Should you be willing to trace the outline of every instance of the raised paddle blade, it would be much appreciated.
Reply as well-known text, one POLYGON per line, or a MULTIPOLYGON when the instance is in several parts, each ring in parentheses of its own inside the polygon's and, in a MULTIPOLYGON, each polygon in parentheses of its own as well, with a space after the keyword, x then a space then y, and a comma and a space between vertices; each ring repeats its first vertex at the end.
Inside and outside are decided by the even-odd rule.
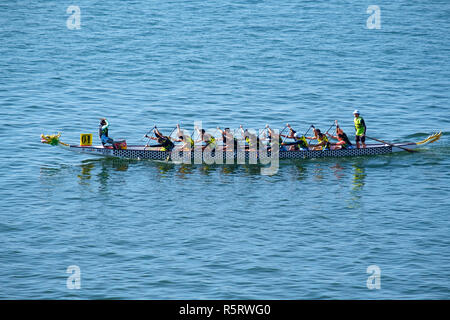
POLYGON ((334 122, 328 129, 326 132, 326 135, 328 133, 331 128, 335 126, 334 122))

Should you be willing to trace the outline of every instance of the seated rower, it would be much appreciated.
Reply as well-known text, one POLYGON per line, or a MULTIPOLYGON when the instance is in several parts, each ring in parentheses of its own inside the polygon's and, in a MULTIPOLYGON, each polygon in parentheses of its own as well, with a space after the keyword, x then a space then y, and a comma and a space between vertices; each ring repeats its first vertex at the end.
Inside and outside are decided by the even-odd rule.
POLYGON ((272 146, 271 147, 272 139, 275 138, 278 136, 278 142, 277 140, 274 140, 274 144, 278 143, 279 151, 287 151, 287 148, 284 146, 282 146, 282 142, 283 142, 281 135, 278 135, 274 132, 275 131, 268 126, 270 125, 266 125, 266 126, 268 133, 267 138, 268 142, 267 146, 267 150, 270 151, 272 146))
POLYGON ((212 150, 210 151, 215 151, 217 144, 215 137, 214 138, 211 134, 205 133, 207 132, 203 129, 197 129, 199 128, 195 126, 195 130, 198 132, 199 138, 196 142, 204 142, 205 144, 202 148, 202 150, 204 150, 208 147, 212 150))
POLYGON ((294 139, 294 142, 291 142, 287 143, 285 142, 281 144, 284 146, 289 146, 289 151, 308 150, 308 144, 305 137, 299 133, 297 133, 288 123, 287 126, 290 130, 289 134, 287 135, 281 135, 283 136, 290 139, 294 139))
POLYGON ((218 126, 217 129, 222 135, 223 149, 224 151, 228 150, 232 150, 236 151, 237 149, 237 139, 235 138, 234 137, 230 130, 230 128, 226 128, 223 130, 221 130, 218 126))
POLYGON ((294 142, 284 143, 283 142, 283 146, 290 146, 289 152, 290 151, 304 151, 309 150, 309 146, 308 143, 303 135, 299 133, 295 133, 294 136, 294 142))
POLYGON ((336 136, 331 135, 327 133, 328 137, 338 140, 338 142, 331 145, 335 146, 334 149, 349 149, 353 148, 353 146, 349 139, 342 129, 339 126, 337 120, 335 120, 336 130, 336 136))
POLYGON ((165 136, 158 130, 156 125, 154 129, 155 137, 150 136, 146 135, 144 136, 146 137, 153 140, 157 140, 158 144, 156 145, 146 145, 149 147, 160 147, 160 151, 170 151, 174 148, 174 144, 173 143, 170 139, 169 137, 165 136))
POLYGON ((314 133, 314 137, 305 137, 305 139, 313 140, 317 140, 318 142, 318 144, 313 147, 313 150, 320 150, 324 151, 326 150, 330 150, 330 143, 326 135, 322 133, 321 132, 318 128, 317 130, 314 126, 312 126, 314 133))
POLYGON ((285 137, 287 139, 294 139, 294 136, 296 132, 290 125, 288 122, 286 125, 287 128, 289 128, 289 133, 286 135, 284 135, 280 134, 281 137, 285 137))
POLYGON ((183 131, 180 129, 180 125, 178 123, 177 125, 177 135, 178 139, 173 139, 173 141, 177 142, 181 142, 182 144, 181 146, 177 146, 177 148, 179 148, 182 150, 188 151, 193 149, 195 145, 195 143, 193 139, 188 135, 185 135, 183 131))
POLYGON ((260 138, 258 137, 254 134, 249 132, 248 129, 244 129, 242 125, 240 125, 241 133, 243 138, 246 143, 245 148, 246 152, 248 150, 255 151, 259 150, 260 138))
POLYGON ((102 118, 101 120, 100 118, 99 133, 99 137, 104 148, 105 146, 105 144, 111 144, 114 150, 115 148, 114 140, 108 136, 109 130, 109 123, 106 118, 102 118))

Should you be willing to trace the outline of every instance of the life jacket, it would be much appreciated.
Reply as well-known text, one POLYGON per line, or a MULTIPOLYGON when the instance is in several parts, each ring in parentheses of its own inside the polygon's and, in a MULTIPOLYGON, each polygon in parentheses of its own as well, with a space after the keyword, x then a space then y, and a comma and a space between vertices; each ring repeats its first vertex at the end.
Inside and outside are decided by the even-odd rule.
POLYGON ((169 151, 173 149, 174 145, 172 141, 169 138, 165 137, 161 137, 159 141, 162 146, 161 150, 164 151, 169 151))
POLYGON ((328 149, 329 151, 330 147, 330 144, 328 139, 325 134, 321 134, 321 136, 318 136, 317 139, 319 143, 327 142, 322 146, 322 150, 326 150, 328 149))
POLYGON ((306 139, 303 135, 301 138, 295 138, 295 139, 297 143, 296 145, 300 147, 301 148, 308 148, 308 144, 306 139))
POLYGON ((354 124, 356 132, 356 135, 363 135, 365 132, 366 128, 364 120, 362 117, 358 116, 357 118, 354 118, 354 124))
MULTIPOLYGON (((254 144, 253 138, 252 141, 248 135, 247 137, 246 135, 245 140, 249 146, 249 147, 253 147, 253 142, 254 144)), ((259 149, 259 144, 260 140, 259 137, 256 137, 256 149, 259 149)))
POLYGON ((188 142, 190 143, 191 148, 194 148, 195 143, 193 139, 189 137, 186 137, 188 142))
POLYGON ((205 141, 206 143, 206 147, 209 147, 213 149, 214 150, 216 146, 217 145, 216 140, 212 135, 211 138, 209 140, 205 141))

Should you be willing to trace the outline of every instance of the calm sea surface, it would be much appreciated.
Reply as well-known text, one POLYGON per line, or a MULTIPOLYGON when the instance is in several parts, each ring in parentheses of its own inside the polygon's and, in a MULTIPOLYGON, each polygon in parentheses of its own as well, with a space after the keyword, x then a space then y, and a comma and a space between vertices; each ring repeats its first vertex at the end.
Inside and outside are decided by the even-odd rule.
POLYGON ((450 123, 450 3, 446 1, 302 1, 298 0, 242 1, 11 1, 0 3, 0 136, 2 143, 0 178, 0 299, 450 299, 450 123), (62 142, 78 143, 80 133, 93 133, 97 145, 97 127, 100 116, 110 119, 110 136, 141 144, 141 136, 155 124, 168 134, 177 122, 190 129, 195 121, 202 121, 205 128, 245 126, 256 130, 268 124, 281 130, 287 122, 303 133, 311 123, 325 131, 337 118, 353 140, 352 111, 360 108, 371 136, 390 141, 418 141, 441 129, 444 133, 442 139, 419 153, 323 160, 281 161, 277 175, 262 176, 258 165, 184 165, 147 161, 123 161, 82 156, 40 143, 39 134, 62 132, 62 142), (381 271, 381 289, 367 289, 367 268, 375 264, 381 271), (369 29, 367 8, 375 3, 381 9, 381 29, 369 29), (80 7, 80 29, 68 29, 69 5, 80 7), (69 266, 79 267, 81 289, 70 289, 71 275, 66 272, 69 266))

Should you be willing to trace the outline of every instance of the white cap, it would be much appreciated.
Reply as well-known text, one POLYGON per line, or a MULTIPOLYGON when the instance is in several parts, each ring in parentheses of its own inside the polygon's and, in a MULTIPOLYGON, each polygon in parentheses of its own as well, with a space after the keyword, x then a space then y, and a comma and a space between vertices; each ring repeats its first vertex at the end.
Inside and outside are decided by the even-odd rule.
POLYGON ((301 136, 301 133, 298 132, 294 134, 294 137, 297 138, 301 138, 302 134, 301 136))
POLYGON ((358 109, 354 109, 356 110, 352 113, 355 114, 360 114, 360 113, 358 109))

